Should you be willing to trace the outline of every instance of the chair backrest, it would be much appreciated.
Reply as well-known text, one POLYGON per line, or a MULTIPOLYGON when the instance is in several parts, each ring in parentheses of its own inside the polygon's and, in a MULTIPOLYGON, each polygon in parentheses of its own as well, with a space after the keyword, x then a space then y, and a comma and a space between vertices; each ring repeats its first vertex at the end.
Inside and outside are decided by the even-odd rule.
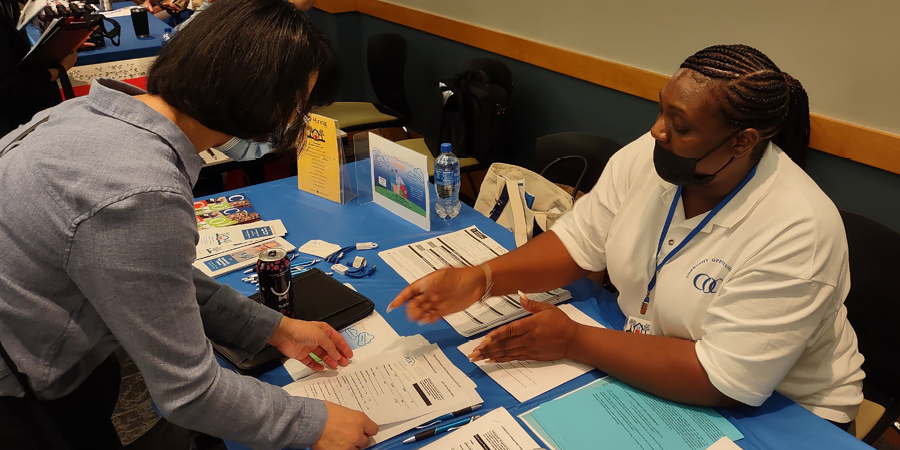
POLYGON ((585 133, 575 132, 567 132, 544 136, 537 139, 533 170, 539 173, 552 182, 567 185, 574 188, 573 197, 577 195, 578 191, 589 192, 597 182, 611 156, 623 146, 602 136, 585 133))
POLYGON ((404 87, 404 73, 407 56, 407 42, 403 36, 396 34, 379 34, 369 38, 367 50, 367 66, 373 89, 380 103, 408 119, 410 115, 410 109, 408 105, 404 87))
POLYGON ((512 73, 508 66, 499 60, 487 58, 476 58, 468 61, 464 67, 462 72, 480 70, 487 74, 490 79, 491 83, 495 84, 506 90, 508 96, 511 96, 514 84, 512 73))
POLYGON ((841 214, 847 234, 851 280, 851 288, 845 302, 848 312, 848 319, 856 332, 860 351, 865 358, 863 369, 866 373, 865 385, 900 400, 900 330, 895 328, 900 317, 900 296, 893 282, 900 272, 900 233, 873 219, 856 213, 841 210, 841 214))

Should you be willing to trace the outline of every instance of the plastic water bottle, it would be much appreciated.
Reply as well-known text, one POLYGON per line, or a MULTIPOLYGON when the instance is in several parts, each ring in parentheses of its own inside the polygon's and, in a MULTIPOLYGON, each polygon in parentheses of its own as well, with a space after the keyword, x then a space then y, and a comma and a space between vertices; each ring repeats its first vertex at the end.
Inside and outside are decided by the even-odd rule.
POLYGON ((435 159, 434 166, 434 177, 437 194, 436 211, 440 218, 453 218, 457 216, 461 207, 459 199, 460 181, 460 171, 458 158, 452 152, 451 143, 443 143, 441 146, 441 154, 435 159))
POLYGON ((173 34, 172 28, 166 27, 162 36, 161 41, 162 46, 165 46, 174 36, 174 32, 173 34))

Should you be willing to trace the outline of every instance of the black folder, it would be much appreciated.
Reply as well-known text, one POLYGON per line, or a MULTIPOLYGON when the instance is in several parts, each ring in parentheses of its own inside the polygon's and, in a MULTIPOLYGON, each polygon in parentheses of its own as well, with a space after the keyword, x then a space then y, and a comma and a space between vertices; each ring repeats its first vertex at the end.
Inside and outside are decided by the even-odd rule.
POLYGON ((81 19, 67 18, 53 20, 44 31, 38 41, 29 53, 19 62, 20 66, 27 67, 48 68, 81 46, 100 25, 101 19, 95 15, 81 19))
MULTIPOLYGON (((292 278, 291 287, 294 299, 296 319, 310 321, 319 321, 327 323, 339 331, 371 314, 374 309, 374 303, 366 297, 347 287, 318 269, 315 268, 292 278)), ((249 359, 245 359, 231 350, 213 343, 214 351, 236 370, 243 374, 257 374, 265 372, 279 365, 284 356, 276 348, 267 345, 264 349, 249 359)), ((254 294, 250 299, 261 302, 259 294, 254 294)))

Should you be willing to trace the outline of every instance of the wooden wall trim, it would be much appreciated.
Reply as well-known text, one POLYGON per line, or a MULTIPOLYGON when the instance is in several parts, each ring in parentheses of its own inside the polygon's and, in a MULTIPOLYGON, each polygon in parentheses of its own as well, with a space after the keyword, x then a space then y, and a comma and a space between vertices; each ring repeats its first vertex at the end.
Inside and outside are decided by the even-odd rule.
POLYGON ((356 0, 316 0, 314 6, 317 9, 334 14, 348 12, 353 12, 357 10, 356 0))
MULTIPOLYGON (((636 96, 654 101, 658 101, 658 93, 670 77, 579 53, 542 43, 461 22, 418 10, 376 0, 317 0, 315 7, 331 13, 355 11, 442 37, 636 96)), ((872 129, 816 114, 811 114, 811 147, 844 158, 900 174, 900 136, 872 129)))

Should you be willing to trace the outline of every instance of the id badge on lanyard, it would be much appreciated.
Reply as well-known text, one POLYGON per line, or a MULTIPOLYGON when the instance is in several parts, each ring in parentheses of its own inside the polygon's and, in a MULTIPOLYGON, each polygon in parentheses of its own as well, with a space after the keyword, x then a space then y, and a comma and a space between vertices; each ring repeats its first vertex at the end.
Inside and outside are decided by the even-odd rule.
POLYGON ((624 331, 629 333, 644 334, 652 334, 652 322, 649 320, 644 318, 633 316, 629 316, 624 327, 624 331))
POLYGON ((652 322, 646 318, 650 303, 650 295, 656 284, 658 274, 664 265, 668 262, 694 238, 729 201, 733 199, 755 174, 758 166, 754 166, 740 184, 711 210, 697 226, 660 262, 658 258, 662 245, 670 227, 676 208, 682 193, 682 186, 678 187, 674 198, 672 202, 658 242, 654 272, 648 285, 646 294, 640 309, 640 316, 629 316, 623 331, 641 334, 652 334, 652 322))

